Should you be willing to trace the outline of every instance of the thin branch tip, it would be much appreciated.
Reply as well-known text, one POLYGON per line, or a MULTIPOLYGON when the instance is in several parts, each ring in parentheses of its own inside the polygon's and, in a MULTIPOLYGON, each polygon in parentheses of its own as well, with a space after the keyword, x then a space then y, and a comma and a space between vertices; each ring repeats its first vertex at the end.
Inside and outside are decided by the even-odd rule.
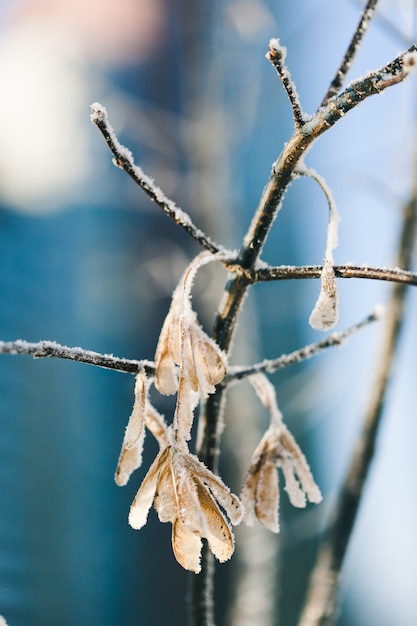
POLYGON ((17 354, 30 355, 35 359, 46 358, 57 358, 75 361, 117 371, 134 374, 144 370, 148 376, 154 376, 155 370, 155 364, 147 360, 141 360, 139 361, 116 357, 111 354, 103 354, 77 347, 69 347, 50 340, 42 340, 38 342, 30 342, 20 339, 13 341, 0 341, 0 354, 19 355, 17 354))
POLYGON ((287 53, 286 47, 282 46, 278 38, 271 38, 269 42, 269 48, 268 52, 266 56, 271 62, 274 57, 279 58, 281 62, 285 61, 287 53))
POLYGON ((124 170, 147 195, 155 203, 171 218, 189 234, 195 241, 214 254, 225 249, 210 239, 205 233, 195 226, 190 217, 187 213, 176 206, 175 202, 165 195, 163 191, 155 184, 154 180, 143 171, 140 166, 135 164, 134 157, 131 151, 126 147, 120 143, 109 121, 106 108, 98 102, 91 104, 92 112, 90 116, 91 120, 100 131, 110 150, 113 155, 113 164, 117 167, 124 170))
POLYGON ((332 97, 336 95, 340 90, 342 88, 347 75, 354 60, 357 52, 369 27, 371 21, 375 11, 378 0, 369 0, 364 8, 359 22, 348 47, 325 96, 324 97, 319 108, 326 105, 332 97))
POLYGON ((287 53, 287 49, 279 43, 279 39, 273 37, 269 42, 269 49, 266 57, 274 66, 290 101, 293 112, 294 124, 296 129, 300 129, 305 123, 307 119, 302 109, 295 84, 292 79, 289 71, 285 63, 287 53))
POLYGON ((90 120, 95 124, 101 123, 107 121, 107 112, 105 107, 98 102, 95 102, 90 105, 91 111, 90 120))

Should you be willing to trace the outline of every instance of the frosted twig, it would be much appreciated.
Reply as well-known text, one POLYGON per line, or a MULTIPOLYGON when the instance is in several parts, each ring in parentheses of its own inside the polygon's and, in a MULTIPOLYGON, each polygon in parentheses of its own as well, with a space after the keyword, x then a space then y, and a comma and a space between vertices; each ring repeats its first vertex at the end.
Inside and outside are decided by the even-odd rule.
POLYGON ((335 96, 341 89, 365 34, 375 11, 378 0, 368 0, 368 1, 364 9, 360 20, 344 56, 326 94, 321 102, 320 107, 325 106, 333 96, 335 96))
MULTIPOLYGON (((365 266, 345 265, 335 265, 334 268, 335 275, 339 278, 353 278, 377 280, 399 283, 417 286, 417 273, 410 272, 405 270, 397 269, 378 268, 365 266)), ((252 276, 253 282, 294 279, 299 279, 320 278, 323 267, 318 265, 304 266, 283 266, 261 268, 253 271, 252 276)))
POLYGON ((317 138, 327 131, 350 111, 370 96, 380 93, 387 88, 401 82, 407 78, 417 63, 417 44, 413 44, 409 49, 396 57, 393 61, 378 69, 370 72, 363 77, 352 82, 342 93, 330 100, 326 106, 320 109, 300 127, 295 129, 294 134, 286 144, 277 161, 273 164, 271 176, 264 190, 257 210, 253 218, 240 252, 238 262, 246 269, 252 269, 257 261, 272 225, 282 205, 282 201, 286 191, 293 180, 295 171, 308 150, 317 138))
POLYGON ((35 358, 58 358, 76 361, 122 372, 136 374, 144 369, 148 376, 154 376, 155 372, 154 365, 151 361, 143 360, 140 361, 120 358, 83 349, 79 347, 67 347, 53 341, 28 342, 23 340, 9 341, 11 342, 0 341, 0 354, 7 354, 14 355, 18 354, 31 355, 35 358))
POLYGON ((109 148, 114 156, 113 163, 118 167, 124 170, 159 207, 203 247, 213 253, 222 252, 226 251, 222 246, 214 242, 195 226, 188 214, 176 206, 174 202, 166 196, 160 188, 154 183, 153 179, 146 175, 140 167, 135 164, 133 155, 130 150, 120 144, 115 133, 108 120, 107 112, 104 106, 99 103, 95 103, 91 105, 92 112, 91 115, 91 120, 98 128, 101 132, 109 148))
MULTIPOLYGON (((298 626, 331 626, 335 623, 338 604, 338 591, 343 563, 354 526, 372 461, 386 396, 401 328, 405 304, 406 284, 395 284, 392 288, 391 295, 386 314, 380 353, 377 359, 375 382, 370 391, 370 400, 363 422, 362 431, 354 449, 348 470, 337 502, 325 531, 311 578, 307 597, 298 626)), ((406 268, 411 267, 413 254, 417 235, 417 169, 412 198, 404 210, 402 229, 398 249, 396 264, 406 268)))
POLYGON ((286 92, 290 101, 293 112, 295 127, 300 128, 305 122, 305 116, 302 110, 295 84, 292 79, 289 71, 285 63, 286 53, 287 53, 286 48, 281 45, 278 39, 271 39, 269 43, 269 50, 266 57, 275 67, 286 92))
POLYGON ((380 319, 382 312, 382 308, 378 307, 363 320, 343 331, 333 333, 323 340, 308 345, 300 349, 281 356, 275 359, 266 359, 258 363, 251 366, 233 366, 229 368, 227 377, 223 381, 223 385, 241 380, 256 373, 263 372, 273 373, 281 369, 308 359, 317 355, 325 349, 334 346, 340 346, 352 335, 369 324, 380 319))
MULTIPOLYGON (((416 44, 388 65, 354 82, 341 94, 333 99, 309 120, 303 120, 304 124, 295 126, 295 131, 272 168, 271 175, 262 194, 259 204, 242 244, 236 263, 241 265, 245 273, 237 272, 229 279, 216 315, 213 331, 213 338, 222 350, 228 351, 237 322, 240 310, 250 283, 248 276, 255 268, 273 223, 281 207, 285 193, 294 178, 294 172, 309 148, 320 135, 324 133, 348 112, 371 95, 379 93, 386 88, 402 81, 408 76, 416 60, 416 44)), ((219 385, 216 393, 209 396, 200 413, 201 435, 198 451, 199 458, 211 469, 216 471, 218 463, 220 438, 222 430, 222 419, 225 403, 225 396, 223 386, 219 385)), ((202 574, 193 582, 192 601, 193 607, 197 607, 197 613, 193 614, 195 626, 212 623, 213 593, 213 564, 207 548, 202 552, 202 574)))

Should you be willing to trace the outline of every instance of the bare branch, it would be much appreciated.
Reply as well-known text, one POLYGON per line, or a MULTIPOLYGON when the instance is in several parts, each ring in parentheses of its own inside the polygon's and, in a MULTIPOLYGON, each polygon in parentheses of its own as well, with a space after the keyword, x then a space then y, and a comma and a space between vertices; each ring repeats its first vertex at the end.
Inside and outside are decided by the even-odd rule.
POLYGON ((287 53, 286 48, 281 45, 278 39, 271 39, 269 43, 269 51, 265 57, 274 65, 290 101, 293 113, 295 128, 300 129, 306 120, 306 116, 303 113, 296 88, 289 71, 285 63, 286 53, 287 53))
MULTIPOLYGON (((348 112, 368 97, 404 80, 409 74, 416 61, 416 44, 388 65, 352 83, 343 93, 331 100, 310 119, 299 126, 295 125, 295 131, 272 168, 271 175, 262 194, 259 204, 243 241, 236 263, 249 274, 255 268, 273 223, 281 207, 285 193, 294 178, 295 171, 311 146, 318 137, 325 132, 348 112)), ((228 351, 236 325, 240 309, 244 300, 250 281, 247 274, 237 271, 228 282, 216 315, 213 331, 213 338, 222 350, 228 351)), ((200 413, 201 435, 197 451, 200 459, 212 470, 217 471, 220 439, 223 428, 222 424, 225 402, 225 395, 220 384, 216 394, 209 396, 200 413)), ((193 588, 193 604, 203 609, 201 623, 209 625, 211 618, 210 603, 206 604, 207 598, 212 598, 212 564, 209 559, 209 552, 207 548, 202 554, 203 563, 201 575, 197 578, 193 588)), ((197 618, 193 623, 200 624, 197 618)))
POLYGON ((174 202, 166 196, 150 177, 145 174, 141 168, 134 163, 134 158, 130 150, 120 144, 108 120, 106 108, 97 102, 91 105, 92 112, 91 115, 91 120, 100 130, 109 148, 114 156, 113 163, 118 167, 124 170, 159 207, 180 226, 198 243, 206 249, 213 253, 222 252, 227 252, 224 248, 214 242, 195 226, 188 214, 176 206, 174 202))
POLYGON ((144 369, 148 376, 153 376, 155 372, 153 362, 143 360, 139 361, 120 358, 106 354, 102 354, 92 351, 85 350, 79 347, 68 347, 52 341, 41 341, 33 343, 22 340, 18 340, 8 342, 0 341, 0 354, 7 354, 14 355, 18 354, 31 355, 35 358, 58 358, 76 361, 122 372, 136 374, 144 369))
POLYGON ((244 240, 239 256, 239 262, 246 269, 253 268, 261 252, 271 227, 282 205, 282 200, 289 185, 294 179, 296 170, 308 150, 317 138, 328 130, 351 110, 370 96, 380 93, 387 88, 406 79, 413 69, 417 62, 417 44, 414 44, 406 51, 398 56, 389 64, 371 72, 353 82, 338 96, 330 100, 326 106, 322 108, 299 128, 296 129, 293 135, 287 143, 277 161, 273 164, 271 176, 264 190, 258 207, 244 240))
MULTIPOLYGON (((374 454, 376 440, 383 413, 383 409, 400 333, 405 305, 406 284, 395 284, 392 289, 390 301, 387 310, 380 354, 377 359, 376 378, 371 390, 369 405, 365 414, 361 434, 353 451, 351 462, 337 503, 325 532, 312 575, 307 599, 298 626, 332 626, 336 620, 338 601, 338 591, 343 563, 354 526, 374 454)), ((411 267, 413 252, 417 235, 417 176, 412 198, 405 208, 396 264, 405 267, 411 267)))
MULTIPOLYGON (((417 286, 417 273, 410 272, 405 270, 397 269, 377 268, 365 266, 343 265, 337 265, 333 267, 337 278, 354 278, 378 280, 405 284, 417 286)), ((251 273, 251 278, 253 282, 257 282, 292 279, 299 279, 320 278, 323 266, 314 265, 308 266, 284 266, 268 267, 255 270, 251 273)))
POLYGON ((354 34, 338 69, 330 85, 328 90, 321 103, 320 107, 325 106, 333 96, 335 96, 341 89, 365 34, 368 28, 375 11, 378 0, 368 0, 354 34))
POLYGON ((253 374, 261 372, 273 373, 281 369, 308 359, 317 355, 325 349, 329 347, 340 346, 352 335, 369 324, 381 318, 382 309, 378 307, 368 316, 360 322, 343 331, 333 333, 326 338, 320 341, 306 346, 291 353, 283 355, 275 359, 267 359, 254 365, 246 367, 238 366, 230 367, 227 376, 222 384, 226 384, 241 380, 253 374))

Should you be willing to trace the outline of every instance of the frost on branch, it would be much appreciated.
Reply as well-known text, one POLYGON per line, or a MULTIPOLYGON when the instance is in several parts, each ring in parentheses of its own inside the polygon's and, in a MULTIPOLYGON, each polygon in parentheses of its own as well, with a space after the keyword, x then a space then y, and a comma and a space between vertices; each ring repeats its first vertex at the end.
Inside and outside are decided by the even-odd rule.
POLYGON ((221 479, 208 470, 197 457, 189 453, 186 443, 175 438, 171 427, 169 433, 169 445, 160 452, 151 466, 132 504, 129 516, 129 524, 136 529, 141 529, 146 523, 149 511, 153 503, 161 522, 172 522, 172 545, 176 559, 186 569, 197 573, 201 570, 200 562, 202 543, 202 537, 206 539, 213 554, 222 563, 232 556, 234 549, 234 537, 228 519, 233 524, 237 524, 241 521, 243 511, 239 500, 226 486, 221 479), (225 512, 220 511, 219 504, 225 512))
POLYGON ((194 410, 200 397, 206 398, 210 394, 214 393, 216 385, 225 377, 227 368, 227 356, 206 333, 199 324, 195 313, 192 308, 190 299, 193 280, 198 269, 205 264, 224 257, 205 252, 196 257, 186 270, 173 294, 170 308, 161 331, 155 355, 156 374, 155 379, 155 386, 161 393, 169 395, 178 391, 178 395, 175 425, 185 439, 189 440, 194 410))
POLYGON ((279 532, 279 479, 277 469, 281 468, 285 482, 285 489, 292 505, 298 507, 305 507, 307 499, 311 502, 318 503, 322 500, 320 491, 314 480, 307 462, 295 440, 283 422, 281 413, 277 405, 274 388, 263 374, 257 374, 249 377, 250 382, 254 387, 260 399, 270 413, 270 425, 253 454, 248 472, 241 494, 241 501, 245 511, 243 520, 247 525, 252 525, 255 518, 265 527, 273 532, 279 532))

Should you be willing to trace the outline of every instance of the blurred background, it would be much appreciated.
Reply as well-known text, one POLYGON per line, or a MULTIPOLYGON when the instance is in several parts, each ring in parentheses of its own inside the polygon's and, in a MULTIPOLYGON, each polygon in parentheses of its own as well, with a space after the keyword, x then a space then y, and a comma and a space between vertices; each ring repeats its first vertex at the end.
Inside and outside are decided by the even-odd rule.
MULTIPOLYGON (((198 246, 157 209, 122 171, 112 166, 110 152, 89 119, 89 105, 97 100, 106 106, 112 125, 147 173, 215 240, 238 249, 273 163, 292 132, 292 112, 274 70, 264 57, 270 37, 278 37, 288 50, 287 61, 306 112, 312 114, 324 95, 358 21, 362 4, 353 0, 279 3, 271 0, 194 0, 2 0, 0 4, 0 339, 47 340, 130 358, 152 358, 172 290, 198 246)), ((120 490, 112 479, 133 398, 134 377, 77 363, 3 355, 0 359, 0 610, 11 626, 157 626, 186 623, 187 575, 172 557, 169 525, 159 523, 153 512, 145 529, 135 532, 126 524, 130 503, 157 450, 150 436, 146 440, 144 464, 120 490)), ((280 536, 258 529, 238 530, 235 558, 218 568, 218 626, 295 626, 320 534, 345 472, 363 415, 378 356, 379 328, 375 325, 352 338, 346 346, 272 376, 284 417, 307 456, 325 497, 321 506, 293 511, 282 494, 280 536)), ((411 626, 416 624, 417 526, 416 324, 417 293, 409 293, 407 314, 375 460, 344 571, 341 626, 411 626)), ((409 199, 416 171, 416 77, 365 102, 319 140, 306 159, 330 184, 342 218, 336 262, 392 266, 403 204, 409 199)), ((234 363, 277 356, 323 337, 307 323, 319 290, 317 280, 260 284, 251 290, 235 342, 234 363)), ((328 210, 321 192, 310 179, 292 184, 262 257, 271 264, 315 264, 323 260, 328 210)), ((350 76, 350 80, 388 62, 416 38, 416 9, 413 0, 383 0, 350 76)), ((225 420, 223 471, 233 490, 238 492, 249 460, 267 420, 251 391, 244 386, 231 399, 225 420)), ((387 284, 340 280, 341 304, 340 329, 360 320, 389 295, 387 284)), ((209 327, 224 283, 224 273, 205 274, 196 284, 196 303, 209 327)), ((158 401, 169 421, 170 403, 158 401)))

